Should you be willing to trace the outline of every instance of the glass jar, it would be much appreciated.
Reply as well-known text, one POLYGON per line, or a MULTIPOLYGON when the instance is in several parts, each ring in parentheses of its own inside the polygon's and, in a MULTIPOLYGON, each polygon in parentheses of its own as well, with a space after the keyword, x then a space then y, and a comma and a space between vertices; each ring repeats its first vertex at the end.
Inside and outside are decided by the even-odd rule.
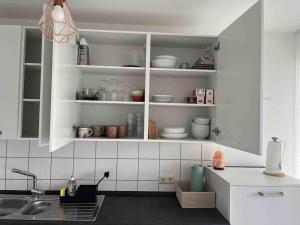
POLYGON ((130 113, 129 115, 128 113, 128 137, 135 137, 136 131, 135 123, 136 123, 135 119, 135 115, 134 113, 130 113))

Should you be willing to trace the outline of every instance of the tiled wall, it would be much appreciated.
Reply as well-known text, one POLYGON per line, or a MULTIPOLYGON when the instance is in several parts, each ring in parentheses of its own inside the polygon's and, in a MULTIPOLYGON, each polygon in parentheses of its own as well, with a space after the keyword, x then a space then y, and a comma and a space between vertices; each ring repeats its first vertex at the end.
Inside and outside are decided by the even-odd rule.
MULTIPOLYGON (((206 165, 211 164, 213 153, 216 149, 221 147, 212 143, 194 144, 160 143, 138 142, 84 142, 80 141, 71 143, 63 148, 51 154, 46 147, 39 147, 37 141, 33 140, 0 140, 0 190, 23 190, 30 189, 32 185, 32 181, 21 175, 11 173, 11 168, 16 168, 32 172, 36 174, 38 178, 38 187, 47 190, 57 190, 66 185, 67 179, 73 174, 79 183, 90 183, 94 184, 103 174, 106 170, 110 170, 110 177, 101 184, 99 188, 102 190, 125 191, 174 191, 174 184, 159 184, 158 180, 160 176, 173 176, 178 180, 190 180, 190 167, 195 164, 201 164, 206 165)), ((263 161, 262 157, 252 155, 235 150, 222 147, 225 153, 227 165, 247 165, 258 166, 263 165, 263 161)))

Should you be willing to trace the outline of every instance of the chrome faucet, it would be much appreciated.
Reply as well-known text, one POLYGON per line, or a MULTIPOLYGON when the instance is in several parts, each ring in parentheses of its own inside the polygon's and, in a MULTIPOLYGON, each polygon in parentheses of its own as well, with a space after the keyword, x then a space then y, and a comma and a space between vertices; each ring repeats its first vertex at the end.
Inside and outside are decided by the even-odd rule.
POLYGON ((37 179, 36 175, 30 172, 25 171, 13 168, 12 171, 13 173, 17 173, 25 176, 31 177, 33 180, 33 189, 32 187, 31 192, 33 199, 39 199, 44 193, 44 191, 38 189, 37 186, 37 179))

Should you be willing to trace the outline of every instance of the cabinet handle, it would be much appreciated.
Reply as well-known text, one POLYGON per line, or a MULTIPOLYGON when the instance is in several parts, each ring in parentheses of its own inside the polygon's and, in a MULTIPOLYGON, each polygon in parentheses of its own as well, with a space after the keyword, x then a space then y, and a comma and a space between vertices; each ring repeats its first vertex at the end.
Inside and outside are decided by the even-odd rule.
POLYGON ((263 197, 275 197, 279 196, 280 197, 284 196, 284 192, 276 192, 270 193, 258 192, 259 195, 263 197))
POLYGON ((0 131, 0 135, 2 135, 2 131, 0 131))

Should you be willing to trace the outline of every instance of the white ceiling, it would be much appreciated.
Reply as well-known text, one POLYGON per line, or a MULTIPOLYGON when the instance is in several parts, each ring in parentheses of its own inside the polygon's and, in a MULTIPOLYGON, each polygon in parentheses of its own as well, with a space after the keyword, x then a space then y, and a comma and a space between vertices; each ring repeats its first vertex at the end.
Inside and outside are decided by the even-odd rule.
MULTIPOLYGON (((244 12, 254 4, 258 0, 162 0, 68 0, 71 7, 72 14, 75 21, 80 22, 118 24, 143 25, 152 26, 177 27, 213 27, 213 29, 220 32, 224 29, 244 12)), ((285 31, 297 31, 300 27, 300 0, 265 0, 265 27, 268 30, 285 31)), ((0 0, 0 18, 27 19, 38 19, 41 15, 41 5, 49 0, 0 0)))

